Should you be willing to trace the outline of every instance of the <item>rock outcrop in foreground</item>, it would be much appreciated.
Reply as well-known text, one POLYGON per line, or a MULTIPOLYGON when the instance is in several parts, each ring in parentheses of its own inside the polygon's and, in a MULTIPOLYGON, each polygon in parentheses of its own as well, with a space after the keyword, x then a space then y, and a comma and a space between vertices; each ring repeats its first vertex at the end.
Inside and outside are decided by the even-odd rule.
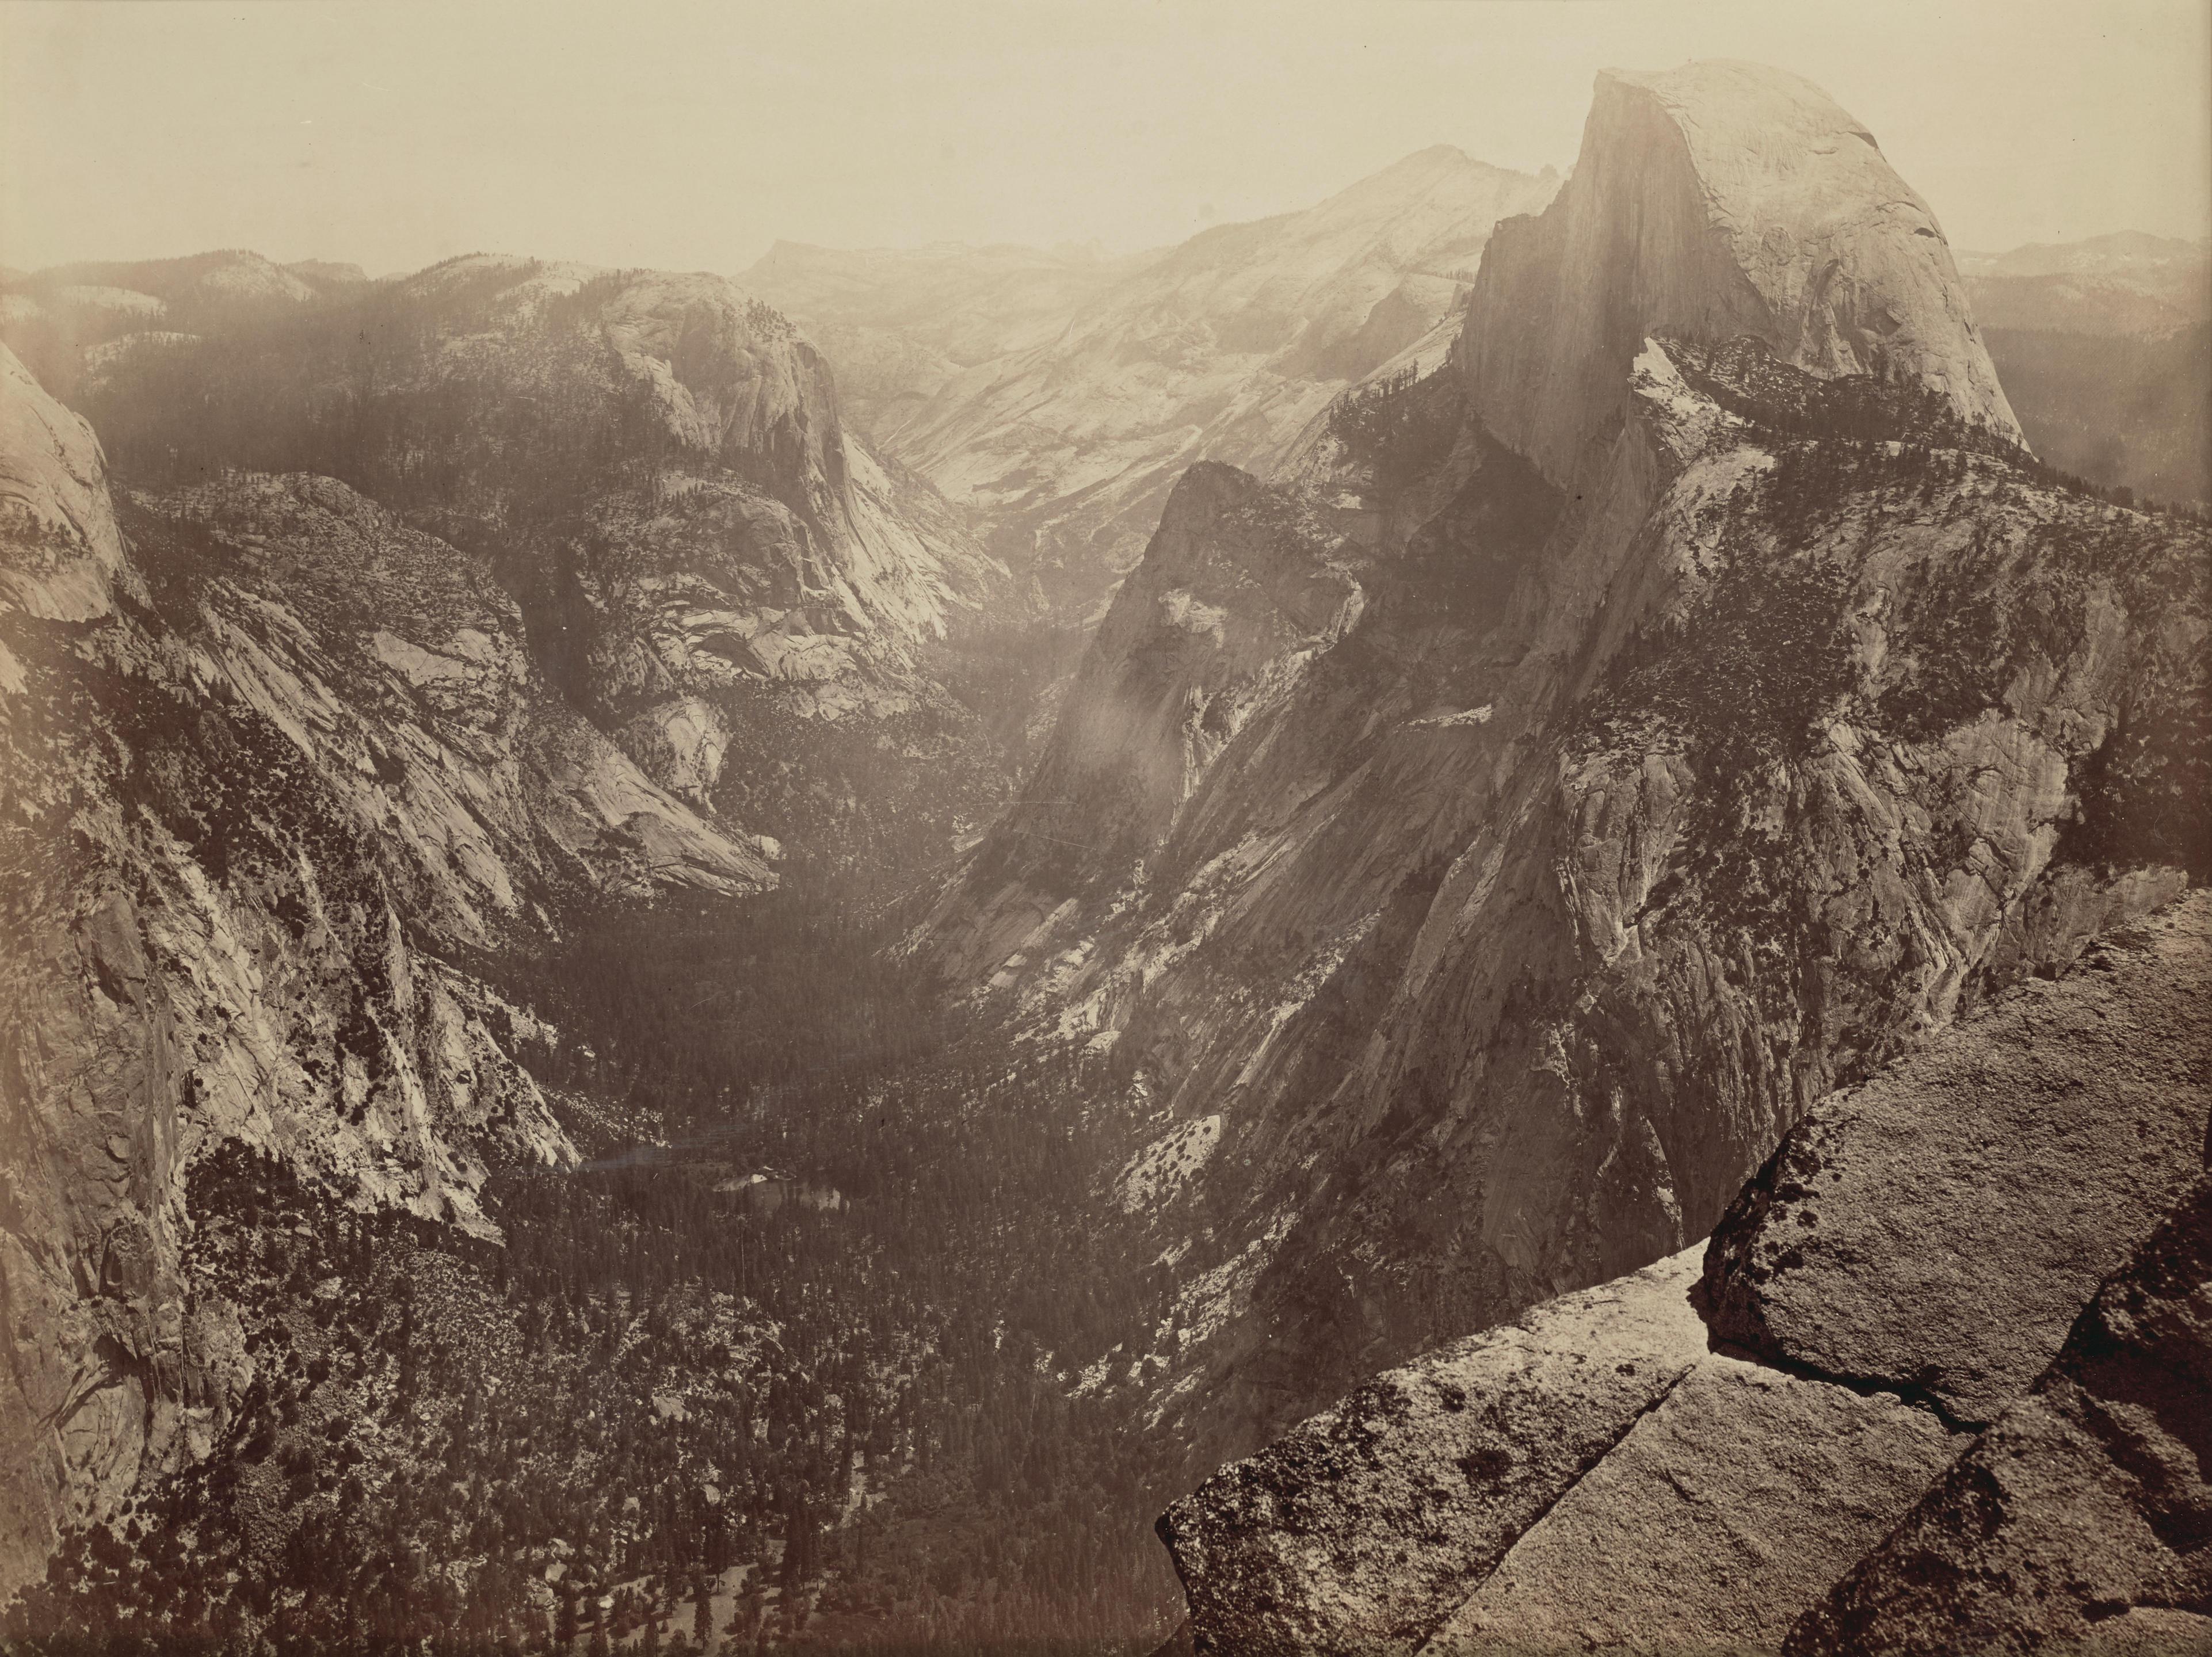
POLYGON ((2198 893, 2101 941, 2057 981, 2034 979, 1877 1077, 1821 1102, 1737 1199, 1710 1243, 1389 1372, 1174 1506, 1159 1523, 1187 1587, 1199 1652, 1533 1653, 1590 1649, 1936 1653, 2106 1642, 2099 1649, 2173 1652, 2212 1638, 2212 1186, 2205 1175, 2212 1086, 2212 898, 2198 893))

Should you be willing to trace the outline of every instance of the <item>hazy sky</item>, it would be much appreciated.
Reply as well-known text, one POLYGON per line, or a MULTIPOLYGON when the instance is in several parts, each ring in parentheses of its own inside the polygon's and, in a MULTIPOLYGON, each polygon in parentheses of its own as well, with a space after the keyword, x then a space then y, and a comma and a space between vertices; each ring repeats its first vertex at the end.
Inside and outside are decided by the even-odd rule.
POLYGON ((1179 240, 1206 224, 1300 207, 1419 148, 1445 142, 1503 166, 1571 165, 1595 70, 1729 55, 1781 64, 1819 82, 1869 126, 1960 247, 1995 249, 2130 228, 2197 238, 2212 228, 2212 7, 2204 0, 789 0, 773 5, 283 3, 0 5, 0 262, 20 266, 248 246, 276 258, 358 260, 375 275, 481 248, 635 265, 738 270, 779 237, 839 246, 1099 240, 1117 251, 1179 240))

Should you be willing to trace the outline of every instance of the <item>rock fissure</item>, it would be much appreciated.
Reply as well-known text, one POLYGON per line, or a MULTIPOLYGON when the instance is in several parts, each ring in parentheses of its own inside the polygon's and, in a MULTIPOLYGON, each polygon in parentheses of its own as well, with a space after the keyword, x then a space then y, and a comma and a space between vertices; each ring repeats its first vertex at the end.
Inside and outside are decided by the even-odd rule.
POLYGON ((1901 1404, 1932 1414, 1949 1432, 1969 1435, 1985 1429, 1990 1422, 1961 1416, 1930 1389, 1907 1382, 1829 1371, 1815 1364, 1760 1350, 1714 1336, 1711 1340, 1711 1351, 1747 1364, 1811 1382, 1836 1387, 1865 1399, 1893 1398, 1901 1404))
MULTIPOLYGON (((1592 1452, 1577 1468, 1571 1479, 1522 1525, 1518 1535, 1525 1535, 1537 1529, 1615 1449, 1674 1395, 1694 1371, 1686 1369, 1625 1423, 1612 1441, 1592 1452)), ((1417 1651, 1425 1651, 1435 1636, 1449 1624, 1460 1607, 1454 1606, 1413 1630, 1417 1651)), ((1499 1571, 1507 1555, 1503 1553, 1467 1583, 1467 1597, 1472 1599, 1499 1571)))

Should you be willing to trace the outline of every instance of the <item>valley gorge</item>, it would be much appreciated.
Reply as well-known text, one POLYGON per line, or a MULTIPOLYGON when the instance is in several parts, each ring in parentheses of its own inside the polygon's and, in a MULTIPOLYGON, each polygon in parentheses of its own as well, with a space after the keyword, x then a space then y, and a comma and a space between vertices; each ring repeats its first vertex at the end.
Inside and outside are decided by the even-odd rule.
POLYGON ((767 1650, 1288 1652, 2191 1650, 2212 1636, 2208 1342, 2212 537, 2163 414, 2116 452, 2062 434, 2087 366, 2058 340, 2200 326, 2170 249, 1966 258, 1859 121, 1795 74, 1707 61, 1598 76, 1572 168, 1517 173, 1438 145, 1307 208, 1148 252, 777 246, 738 278, 473 254, 393 278, 240 252, 9 274, 0 321, 0 1626, 21 1650, 767 1650))

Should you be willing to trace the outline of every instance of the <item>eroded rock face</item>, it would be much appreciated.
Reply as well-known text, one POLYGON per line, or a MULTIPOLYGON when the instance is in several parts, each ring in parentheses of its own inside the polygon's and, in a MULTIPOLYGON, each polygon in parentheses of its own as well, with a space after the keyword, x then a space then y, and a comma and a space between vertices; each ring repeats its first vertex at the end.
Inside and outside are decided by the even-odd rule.
POLYGON ((1888 165, 1872 135, 1814 86, 1781 71, 1750 64, 1704 61, 1662 73, 1601 73, 1575 172, 1541 215, 1508 222, 1492 240, 1457 349, 1477 411, 1496 434, 1562 483, 1575 476, 1614 414, 1626 367, 1650 335, 1765 341, 1783 361, 1825 377, 1864 374, 1919 380, 1940 391, 1960 417, 2017 441, 2018 428, 1971 317, 1949 247, 1928 207, 1888 165))
POLYGON ((1985 1425, 2052 1360, 2095 1285, 2124 1265, 2197 1176, 2212 1104, 2212 911, 2197 898, 2100 941, 2065 981, 2031 980, 1942 1043, 1827 1102, 1790 1135, 1717 1229, 1698 1296, 1717 1336, 1771 1359, 1853 1382, 1924 1391, 1957 1420, 1985 1425), (1929 1097, 1951 1100, 1956 1114, 1930 1115, 1929 1097))
MULTIPOLYGON (((100 273, 132 288, 46 283, 10 314, 131 467, 131 489, 111 489, 94 434, 9 356, 0 360, 0 707, 5 902, 0 1269, 10 1353, 0 1425, 27 1450, 2 1499, 21 1520, 0 1560, 0 1593, 36 1567, 58 1527, 110 1513, 141 1478, 204 1453, 246 1379, 223 1356, 222 1308, 196 1301, 179 1277, 188 1168, 220 1143, 251 1145, 334 1196, 485 1231, 476 1194, 493 1166, 571 1162, 576 1153, 514 1050, 551 1034, 479 981, 484 962, 543 946, 576 902, 761 890, 776 841, 720 819, 736 711, 796 724, 948 702, 917 665, 1000 578, 932 494, 847 439, 826 366, 779 314, 715 279, 468 258, 374 289, 229 255, 100 273)), ((774 775, 793 768, 756 735, 744 762, 774 775)))
POLYGON ((219 483, 112 497, 90 431, 0 357, 0 476, 12 481, 0 534, 0 1427, 1 1593, 38 1569, 58 1527, 110 1514, 143 1478, 206 1454, 252 1375, 240 1353, 234 1308, 192 1292, 178 1265, 196 1220, 185 1200, 189 1168, 222 1143, 250 1145, 341 1200, 407 1211, 489 1235, 476 1196, 494 1165, 569 1165, 577 1154, 514 1048, 550 1035, 460 963, 545 940, 550 915, 577 897, 756 890, 771 879, 756 848, 659 786, 553 690, 525 650, 520 615, 479 560, 420 532, 331 478, 235 474, 219 483))
MULTIPOLYGON (((2212 899, 2199 892, 2104 939, 2064 977, 2024 985, 1864 1084, 1820 1102, 1791 1139, 1827 1148, 1823 1170, 1784 1197, 1764 1173, 1709 1245, 1386 1374, 1175 1506, 1159 1525, 1188 1590, 1194 1649, 1533 1653, 1589 1649, 1832 1652, 2192 1648, 2212 1611, 2203 1459, 2212 1410, 2204 1118, 2212 1099, 2203 974, 2212 970, 2212 899), (1867 1341, 1864 1306, 1893 1312, 1881 1338, 1926 1363, 1933 1385, 1875 1367, 1829 1373, 1735 1344, 1737 1303, 1711 1293, 1744 1259, 1743 1233, 1805 1247, 1804 1284, 1819 1280, 1846 1337, 1867 1341), (2124 1077, 2147 1064, 2158 1076, 2142 1099, 2069 1114, 2085 1045, 2124 1077), (1932 1144, 1986 1145, 2031 1128, 2027 1115, 2057 1119, 2033 1170, 1911 1154, 1932 1144), (2161 1169, 2152 1210, 2098 1183, 2149 1141, 2161 1169), (1975 1375, 1988 1388, 1987 1428, 1960 1425, 1939 1390, 1951 1375, 1975 1375), (2194 1137, 2148 1135, 2139 1102, 2189 1119, 2194 1137), (2057 1184, 2079 1169, 2073 1202, 2053 1202, 2057 1184), (2002 1052, 2008 1087, 1984 1085, 2002 1052), (2056 1222, 2063 1250, 2039 1248, 2056 1222)), ((1785 1302, 1807 1330, 1814 1302, 1802 1292, 1785 1302)))
POLYGON ((1429 1354, 1410 1367, 1388 1373, 1253 1457, 1224 1469, 1161 1517, 1158 1528, 1186 1583, 1200 1651, 1254 1654, 1412 1652, 1528 1527, 1609 1452, 1705 1357, 1705 1332, 1686 1299, 1698 1258, 1692 1250, 1626 1278, 1552 1302, 1510 1324, 1429 1354))
POLYGON ((2096 1296, 2033 1394, 2008 1408, 1889 1538, 1798 1624, 1787 1645, 1790 1654, 1945 1653, 1963 1650, 2203 1651, 2212 1640, 2212 1181, 2200 1180, 2130 1266, 2096 1296))
MULTIPOLYGON (((46 396, 12 353, 0 355, 0 519, 9 555, 0 571, 0 598, 9 608, 46 619, 82 622, 106 614, 112 605, 112 586, 124 562, 121 540, 105 487, 104 465, 90 428, 46 396)), ((0 689, 20 671, 0 660, 0 689)))

